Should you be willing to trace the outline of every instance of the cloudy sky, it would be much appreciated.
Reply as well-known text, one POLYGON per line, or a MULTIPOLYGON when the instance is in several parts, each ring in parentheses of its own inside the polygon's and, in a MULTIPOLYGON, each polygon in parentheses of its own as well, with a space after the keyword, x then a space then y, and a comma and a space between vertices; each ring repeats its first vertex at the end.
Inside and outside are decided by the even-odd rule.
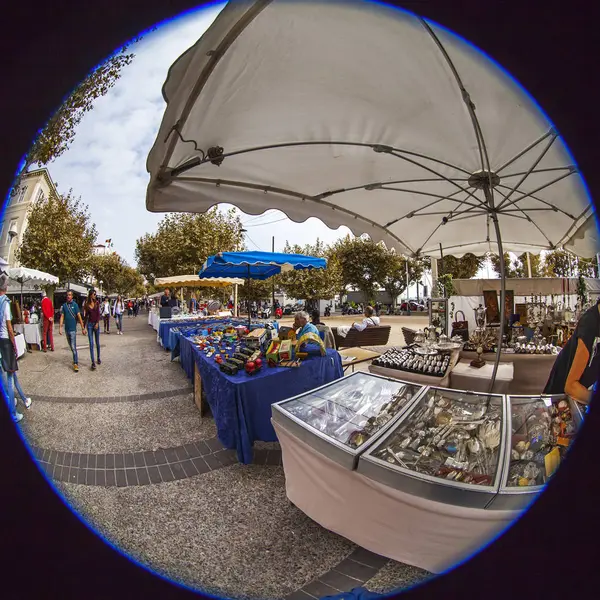
MULTIPOLYGON (((169 67, 180 55, 197 41, 213 21, 225 4, 221 4, 191 13, 161 26, 155 31, 145 36, 134 48, 136 56, 132 64, 125 68, 120 79, 106 96, 97 100, 93 110, 84 117, 77 131, 75 141, 67 152, 48 167, 54 181, 58 183, 58 190, 65 192, 70 188, 89 205, 92 218, 98 227, 100 243, 110 237, 113 241, 115 250, 133 266, 135 241, 147 232, 153 232, 164 215, 147 212, 145 206, 146 189, 149 178, 145 168, 146 158, 156 136, 165 107, 161 92, 169 67)), ((318 237, 328 243, 349 232, 344 228, 333 231, 314 218, 300 225, 289 221, 280 211, 270 211, 258 217, 240 214, 248 232, 246 242, 249 249, 271 250, 271 236, 275 235, 276 251, 282 249, 286 241, 304 244, 306 240, 318 237)))

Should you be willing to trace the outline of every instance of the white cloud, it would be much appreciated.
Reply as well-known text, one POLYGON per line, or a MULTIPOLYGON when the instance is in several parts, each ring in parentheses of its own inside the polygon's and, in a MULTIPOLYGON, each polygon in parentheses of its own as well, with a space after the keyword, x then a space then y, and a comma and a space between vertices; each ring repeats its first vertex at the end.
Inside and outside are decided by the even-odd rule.
MULTIPOLYGON (((48 166, 52 178, 59 183, 59 190, 64 191, 70 188, 89 205, 92 219, 97 225, 100 241, 111 237, 116 251, 133 265, 135 241, 145 233, 156 230, 157 224, 164 215, 146 212, 145 198, 148 175, 145 168, 146 158, 156 136, 165 107, 161 89, 170 66, 182 53, 198 40, 224 6, 220 5, 198 11, 163 25, 156 31, 146 35, 133 49, 136 55, 131 65, 125 68, 120 79, 107 95, 97 100, 92 111, 85 116, 78 129, 72 146, 64 155, 48 166)), ((285 218, 281 212, 271 211, 261 218, 244 215, 249 237, 261 250, 271 250, 271 235, 276 237, 276 250, 281 250, 286 242, 303 244, 318 237, 328 243, 349 232, 343 228, 334 232, 314 218, 303 224, 297 224, 287 219, 274 223, 270 222, 285 218)), ((255 249, 254 244, 247 238, 248 248, 255 249)))

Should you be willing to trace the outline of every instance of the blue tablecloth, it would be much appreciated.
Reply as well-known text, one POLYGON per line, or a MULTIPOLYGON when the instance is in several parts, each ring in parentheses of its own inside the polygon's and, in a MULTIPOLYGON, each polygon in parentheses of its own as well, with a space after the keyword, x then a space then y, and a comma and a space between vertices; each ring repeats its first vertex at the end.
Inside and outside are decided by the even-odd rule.
MULTIPOLYGON (((192 325, 187 325, 171 328, 168 337, 168 346, 171 351, 171 361, 180 356, 181 352, 181 347, 180 340, 185 337, 190 337, 194 335, 198 335, 202 330, 215 324, 228 325, 247 325, 247 321, 245 322, 239 318, 233 318, 225 323, 221 320, 213 320, 207 319, 200 324, 196 323, 192 325)), ((266 324, 262 323, 260 324, 251 324, 251 330, 262 327, 266 324)), ((268 322, 274 327, 275 331, 278 331, 280 325, 276 322, 268 322)))
POLYGON ((325 357, 313 356, 305 360, 299 368, 271 367, 264 365, 260 373, 250 376, 243 372, 231 377, 223 373, 213 359, 209 358, 188 340, 182 337, 180 341, 181 346, 181 364, 190 379, 194 377, 194 364, 198 366, 207 401, 214 417, 219 440, 225 447, 236 450, 240 462, 248 464, 253 460, 253 441, 273 442, 278 440, 271 422, 271 404, 306 392, 343 377, 341 358, 337 351, 329 349, 325 357))
MULTIPOLYGON (((234 326, 243 325, 247 327, 248 319, 243 317, 231 317, 229 318, 207 318, 200 320, 196 319, 192 320, 165 321, 161 321, 159 325, 158 338, 162 347, 166 350, 173 350, 177 344, 179 336, 171 335, 173 329, 179 329, 196 326, 201 329, 216 323, 225 324, 233 324, 234 326)), ((272 324, 278 331, 279 324, 275 321, 269 321, 262 323, 252 323, 252 329, 263 326, 267 323, 272 324)))

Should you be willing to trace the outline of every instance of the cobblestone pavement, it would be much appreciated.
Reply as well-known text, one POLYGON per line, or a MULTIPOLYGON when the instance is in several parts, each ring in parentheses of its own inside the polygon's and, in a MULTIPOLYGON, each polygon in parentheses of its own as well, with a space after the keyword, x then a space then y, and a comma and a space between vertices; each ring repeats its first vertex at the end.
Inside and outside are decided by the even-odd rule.
MULTIPOLYGON (((137 318, 124 318, 124 336, 101 334, 101 365, 92 372, 87 339, 78 337, 80 372, 73 372, 66 338, 55 335, 56 352, 27 354, 19 363, 19 378, 23 388, 34 400, 22 423, 23 432, 43 471, 70 503, 96 531, 141 562, 171 578, 207 592, 239 598, 285 598, 307 600, 363 586, 378 592, 422 582, 430 573, 380 557, 317 525, 287 500, 279 444, 256 443, 254 465, 238 465, 234 452, 221 447, 212 418, 201 418, 193 401, 191 385, 177 362, 157 344, 155 332, 147 325, 147 314, 141 313, 137 318)), ((410 326, 422 327, 422 317, 413 317, 410 326)))

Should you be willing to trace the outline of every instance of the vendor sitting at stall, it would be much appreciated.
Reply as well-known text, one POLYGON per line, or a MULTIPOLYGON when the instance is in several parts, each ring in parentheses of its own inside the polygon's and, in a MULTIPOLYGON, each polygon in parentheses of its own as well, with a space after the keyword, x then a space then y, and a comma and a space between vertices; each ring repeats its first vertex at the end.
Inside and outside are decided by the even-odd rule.
POLYGON ((319 335, 319 331, 315 325, 309 322, 310 317, 308 313, 304 311, 300 311, 295 314, 294 324, 293 326, 296 331, 297 339, 299 339, 304 335, 308 333, 319 335))
POLYGON ((573 334, 558 356, 555 362, 544 390, 544 394, 566 394, 575 400, 587 404, 591 401, 592 389, 597 380, 600 367, 600 298, 597 303, 582 315, 573 334))

